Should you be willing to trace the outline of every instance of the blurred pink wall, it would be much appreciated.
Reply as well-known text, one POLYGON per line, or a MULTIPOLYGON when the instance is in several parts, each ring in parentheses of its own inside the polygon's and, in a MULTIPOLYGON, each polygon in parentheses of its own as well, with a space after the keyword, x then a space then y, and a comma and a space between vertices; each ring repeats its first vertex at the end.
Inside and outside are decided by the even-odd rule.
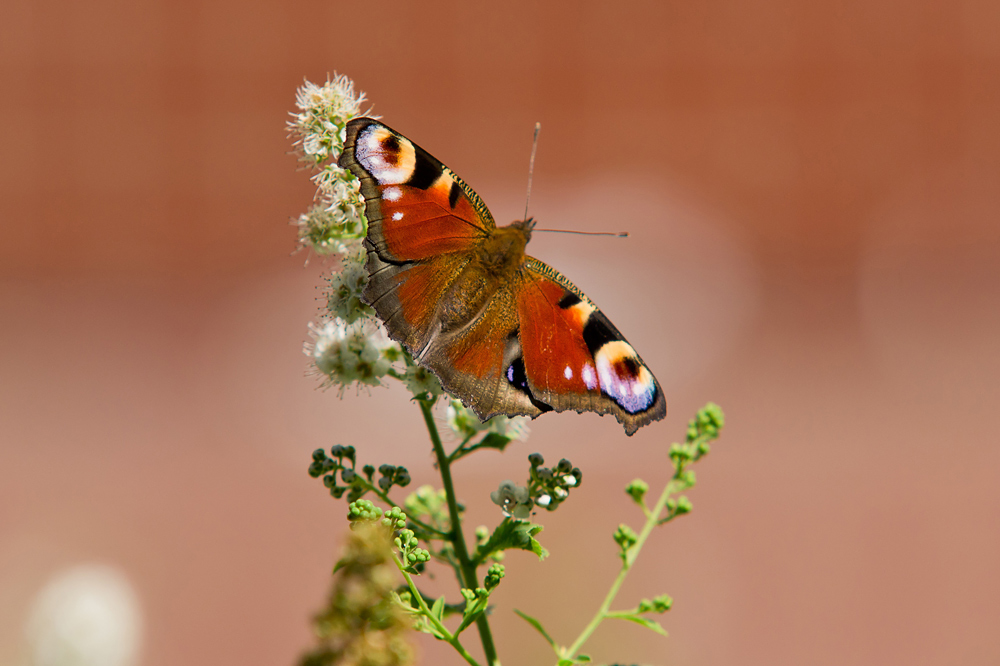
MULTIPOLYGON (((541 618, 566 643, 591 616, 616 570, 611 534, 619 522, 640 522, 621 489, 638 474, 655 485, 666 473, 666 447, 707 399, 723 405, 729 421, 723 438, 699 469, 693 514, 657 533, 619 604, 668 591, 675 599, 664 640, 632 625, 604 627, 587 650, 602 661, 685 664, 991 664, 1000 662, 1000 429, 995 418, 1000 380, 1000 4, 984 1, 504 3, 489 9, 474 3, 194 2, 7 0, 0 13, 0 664, 24 658, 23 626, 35 594, 54 572, 82 561, 112 564, 132 580, 145 618, 141 664, 289 664, 311 643, 308 619, 325 597, 345 510, 304 473, 312 448, 354 443, 367 461, 405 463, 419 485, 434 477, 418 413, 396 388, 346 395, 317 391, 301 352, 325 263, 297 253, 290 220, 308 206, 314 189, 291 155, 284 127, 298 84, 338 71, 352 76, 386 121, 438 156, 478 190, 502 224, 521 215, 531 126, 543 123, 531 209, 545 226, 632 232, 628 241, 538 235, 529 249, 584 288, 638 348, 668 393, 669 418, 628 440, 610 419, 563 414, 537 419, 529 442, 463 462, 459 474, 471 526, 500 519, 482 489, 524 474, 527 453, 569 458, 586 472, 584 485, 558 513, 540 516, 550 560, 511 555, 493 621, 505 664, 551 664, 551 652, 510 608, 541 618)), ((461 663, 452 653, 421 640, 423 663, 461 663)))

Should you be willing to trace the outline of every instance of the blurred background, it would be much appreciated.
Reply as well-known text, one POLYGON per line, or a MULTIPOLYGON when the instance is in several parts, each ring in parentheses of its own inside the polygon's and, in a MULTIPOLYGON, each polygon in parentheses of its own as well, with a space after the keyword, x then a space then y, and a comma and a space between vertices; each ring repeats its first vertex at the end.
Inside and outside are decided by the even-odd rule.
MULTIPOLYGON (((641 523, 622 488, 637 475, 658 487, 669 473, 666 452, 697 408, 713 399, 727 412, 727 430, 698 470, 693 514, 654 533, 617 606, 665 592, 675 597, 666 640, 632 624, 605 624, 586 650, 600 662, 681 664, 1000 664, 1000 428, 995 417, 1000 380, 1000 4, 990 0, 917 0, 504 3, 354 3, 302 0, 124 1, 6 0, 0 14, 0 664, 290 664, 312 643, 309 620, 324 600, 345 527, 345 507, 305 474, 313 448, 353 443, 363 462, 405 464, 418 485, 435 476, 419 412, 397 387, 345 394, 318 390, 301 350, 329 262, 295 251, 293 219, 310 205, 314 189, 292 155, 285 128, 297 85, 338 72, 351 76, 385 121, 447 163, 481 194, 502 224, 522 215, 532 127, 542 123, 531 208, 544 227, 631 232, 629 240, 537 234, 528 251, 565 273, 605 310, 656 373, 668 396, 669 417, 628 439, 613 420, 590 414, 548 415, 534 422, 529 442, 468 458, 457 471, 470 527, 501 519, 486 494, 505 478, 524 479, 531 451, 581 466, 585 483, 557 513, 541 515, 549 560, 512 553, 493 621, 504 664, 549 664, 553 654, 511 608, 540 617, 557 640, 568 643, 592 615, 618 567, 611 535, 619 522, 641 523), (61 598, 87 599, 107 617, 95 662, 35 659, 46 631, 95 633, 56 608, 61 598)), ((455 653, 421 639, 421 663, 461 663, 455 653)))

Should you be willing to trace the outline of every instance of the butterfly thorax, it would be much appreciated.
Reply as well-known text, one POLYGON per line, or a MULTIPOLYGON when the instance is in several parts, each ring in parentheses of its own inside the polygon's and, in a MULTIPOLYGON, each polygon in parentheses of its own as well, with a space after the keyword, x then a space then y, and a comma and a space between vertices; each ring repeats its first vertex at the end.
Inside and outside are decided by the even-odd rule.
POLYGON ((513 285, 523 265, 525 256, 525 246, 530 237, 530 231, 523 222, 494 229, 481 241, 450 284, 439 305, 438 314, 443 332, 462 328, 479 318, 500 289, 506 285, 513 285))
POLYGON ((508 226, 494 229, 479 246, 476 251, 476 261, 482 266, 483 270, 500 279, 513 276, 523 262, 525 247, 530 238, 530 227, 526 224, 534 225, 530 220, 515 222, 508 226))

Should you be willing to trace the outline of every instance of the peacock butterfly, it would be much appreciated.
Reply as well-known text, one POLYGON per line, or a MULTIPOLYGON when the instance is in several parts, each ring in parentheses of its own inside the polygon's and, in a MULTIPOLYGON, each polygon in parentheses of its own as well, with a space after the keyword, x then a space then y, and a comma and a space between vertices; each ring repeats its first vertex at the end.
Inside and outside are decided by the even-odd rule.
POLYGON ((473 190, 441 162, 398 133, 372 118, 357 118, 347 123, 344 149, 338 164, 359 178, 368 222, 366 267, 369 279, 362 296, 384 323, 390 337, 402 344, 417 362, 434 372, 443 386, 485 420, 498 414, 536 417, 544 412, 571 410, 614 414, 628 435, 666 415, 666 402, 659 384, 636 352, 607 318, 578 288, 551 267, 524 253, 535 222, 529 218, 498 228, 489 210, 473 190))

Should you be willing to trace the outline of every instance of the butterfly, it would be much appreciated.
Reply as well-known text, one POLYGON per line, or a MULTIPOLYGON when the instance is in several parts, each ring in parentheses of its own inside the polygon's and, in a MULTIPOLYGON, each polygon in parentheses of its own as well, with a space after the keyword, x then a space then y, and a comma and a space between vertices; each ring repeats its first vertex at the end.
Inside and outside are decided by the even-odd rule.
POLYGON ((496 415, 525 415, 533 418, 545 412, 571 410, 613 414, 629 435, 666 415, 666 401, 658 382, 638 354, 594 303, 560 273, 524 252, 535 223, 530 217, 500 228, 476 192, 437 159, 391 128, 372 118, 355 118, 347 124, 344 148, 337 164, 360 179, 368 226, 365 248, 368 281, 361 298, 374 308, 391 338, 401 343, 419 364, 431 370, 446 389, 484 420, 496 415))

